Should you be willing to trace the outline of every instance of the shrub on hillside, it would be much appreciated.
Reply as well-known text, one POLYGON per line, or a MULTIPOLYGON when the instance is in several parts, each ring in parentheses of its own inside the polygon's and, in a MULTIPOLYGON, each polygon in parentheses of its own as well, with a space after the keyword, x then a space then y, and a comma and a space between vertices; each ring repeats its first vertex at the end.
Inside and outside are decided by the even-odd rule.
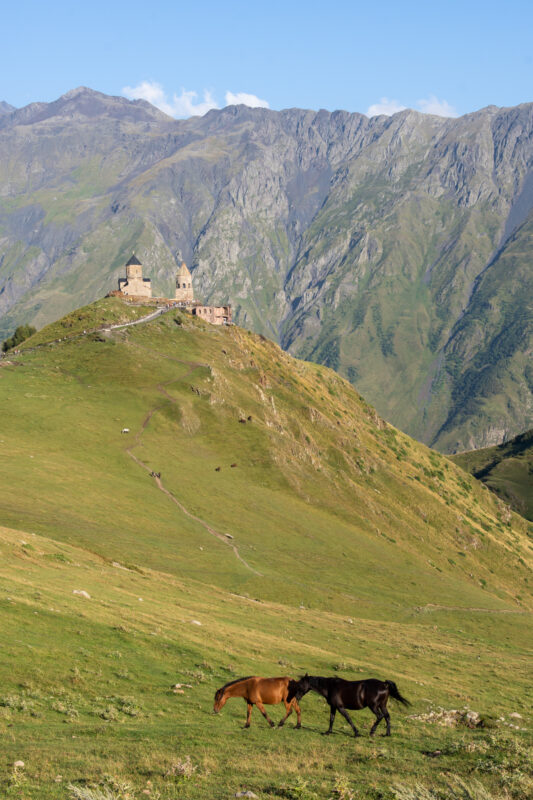
POLYGON ((17 327, 14 334, 3 342, 2 347, 3 352, 6 352, 11 349, 15 348, 25 340, 37 332, 36 328, 27 324, 17 327))

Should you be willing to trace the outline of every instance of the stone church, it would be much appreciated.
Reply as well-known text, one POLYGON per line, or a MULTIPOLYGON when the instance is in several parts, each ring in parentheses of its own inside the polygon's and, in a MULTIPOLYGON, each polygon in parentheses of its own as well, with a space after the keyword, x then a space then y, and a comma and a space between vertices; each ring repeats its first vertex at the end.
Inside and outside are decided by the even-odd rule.
MULTIPOLYGON (((176 275, 176 286, 173 300, 166 298, 154 298, 156 302, 165 303, 169 307, 173 305, 184 306, 188 312, 201 318, 205 321, 215 325, 232 325, 232 312, 231 305, 219 306, 206 306, 195 300, 191 273, 183 261, 176 275)), ((134 253, 126 264, 126 277, 118 280, 119 291, 109 294, 120 294, 137 299, 152 298, 152 289, 151 280, 142 276, 142 265, 134 253)))
POLYGON ((152 291, 151 280, 142 276, 142 265, 134 253, 126 265, 126 278, 119 278, 118 284, 120 292, 125 295, 139 297, 152 297, 152 291))

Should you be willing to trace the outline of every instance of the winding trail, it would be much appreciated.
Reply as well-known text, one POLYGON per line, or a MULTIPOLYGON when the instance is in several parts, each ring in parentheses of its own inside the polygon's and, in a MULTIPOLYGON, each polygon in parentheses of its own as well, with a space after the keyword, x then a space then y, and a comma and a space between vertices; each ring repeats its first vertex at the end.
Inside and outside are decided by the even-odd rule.
MULTIPOLYGON (((158 487, 180 510, 185 515, 199 524, 210 534, 232 550, 236 558, 249 570, 256 575, 262 577, 262 573, 253 568, 241 555, 236 545, 230 542, 225 534, 219 532, 204 520, 195 515, 184 506, 170 490, 165 487, 160 477, 153 476, 158 487)), ((135 441, 124 450, 136 464, 152 475, 152 469, 133 453, 134 448, 140 445, 142 436, 154 414, 165 406, 161 404, 150 409, 144 419, 141 428, 135 435, 135 441)), ((189 367, 188 371, 176 379, 157 385, 157 389, 169 402, 176 403, 175 399, 166 391, 165 387, 175 382, 185 380, 196 368, 207 366, 201 363, 189 362, 179 362, 189 367)))
POLYGON ((483 613, 498 614, 530 614, 529 609, 496 609, 473 607, 445 606, 430 603, 416 608, 418 612, 450 611, 483 613))

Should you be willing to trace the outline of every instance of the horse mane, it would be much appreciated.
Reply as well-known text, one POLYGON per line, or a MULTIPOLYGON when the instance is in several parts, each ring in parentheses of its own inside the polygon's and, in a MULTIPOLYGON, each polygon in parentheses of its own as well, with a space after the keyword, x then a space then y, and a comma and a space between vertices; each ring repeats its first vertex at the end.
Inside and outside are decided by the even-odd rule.
POLYGON ((255 676, 245 676, 247 677, 242 677, 229 682, 224 685, 217 690, 216 695, 217 697, 221 695, 227 688, 236 684, 247 680, 255 676))

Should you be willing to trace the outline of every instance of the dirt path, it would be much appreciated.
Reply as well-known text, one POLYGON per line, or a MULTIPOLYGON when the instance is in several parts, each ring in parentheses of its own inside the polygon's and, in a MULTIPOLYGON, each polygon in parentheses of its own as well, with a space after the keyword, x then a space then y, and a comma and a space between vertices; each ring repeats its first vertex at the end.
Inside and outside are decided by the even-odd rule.
POLYGON ((481 613, 502 614, 529 614, 530 612, 526 609, 493 609, 473 607, 445 606, 433 604, 429 604, 417 608, 418 611, 425 611, 429 612, 438 611, 453 611, 455 612, 460 611, 481 613))
MULTIPOLYGON (((171 491, 165 487, 160 477, 154 476, 155 482, 158 487, 180 510, 184 514, 199 524, 211 535, 216 538, 232 550, 236 558, 249 570, 258 576, 263 576, 260 572, 251 567, 240 554, 237 546, 230 542, 225 534, 219 532, 204 520, 195 515, 184 506, 171 491)), ((152 475, 152 470, 132 452, 135 448, 141 444, 141 438, 155 413, 163 407, 163 403, 149 410, 142 423, 141 428, 135 435, 135 441, 124 450, 136 464, 152 475)), ((166 391, 164 387, 176 382, 187 378, 196 368, 205 366, 204 364, 191 362, 180 362, 189 367, 188 371, 176 379, 163 384, 158 384, 157 389, 169 402, 176 403, 175 399, 166 391)))

